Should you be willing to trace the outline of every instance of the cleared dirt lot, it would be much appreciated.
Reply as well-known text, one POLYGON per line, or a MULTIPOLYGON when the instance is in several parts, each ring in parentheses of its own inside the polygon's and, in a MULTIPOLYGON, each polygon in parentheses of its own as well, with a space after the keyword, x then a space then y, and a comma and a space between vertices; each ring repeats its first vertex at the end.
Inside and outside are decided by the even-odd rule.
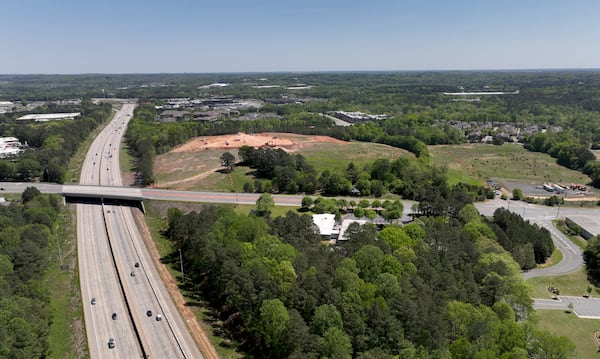
POLYGON ((236 149, 244 145, 255 147, 268 146, 274 148, 281 148, 290 151, 295 151, 300 149, 309 144, 320 143, 347 143, 347 142, 335 139, 325 136, 309 136, 292 134, 272 133, 249 134, 243 133, 239 133, 234 135, 227 135, 203 137, 196 138, 172 150, 173 153, 186 152, 196 152, 211 149, 236 149))

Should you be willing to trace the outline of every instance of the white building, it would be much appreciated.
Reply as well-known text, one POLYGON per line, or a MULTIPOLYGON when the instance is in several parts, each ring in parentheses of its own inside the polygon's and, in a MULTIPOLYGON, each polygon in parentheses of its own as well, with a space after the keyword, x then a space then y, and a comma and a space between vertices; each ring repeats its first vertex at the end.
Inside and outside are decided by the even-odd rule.
POLYGON ((23 146, 17 138, 13 137, 0 137, 0 158, 4 158, 13 157, 19 155, 23 150, 23 146))
POLYGON ((13 103, 9 101, 0 101, 0 113, 2 113, 11 112, 15 106, 14 103, 13 103))
POLYGON ((74 119, 75 117, 79 117, 82 113, 55 113, 51 114, 30 114, 19 117, 17 120, 24 121, 26 120, 38 122, 46 122, 56 120, 63 120, 74 119))
POLYGON ((319 234, 323 237, 327 239, 331 239, 333 235, 337 236, 339 230, 334 229, 335 225, 335 214, 326 213, 324 214, 315 214, 311 217, 313 221, 319 230, 319 234))
POLYGON ((360 219, 344 219, 342 223, 339 232, 338 241, 347 240, 349 240, 348 239, 345 232, 346 232, 351 223, 356 223, 362 226, 363 225, 369 222, 368 220, 360 219))

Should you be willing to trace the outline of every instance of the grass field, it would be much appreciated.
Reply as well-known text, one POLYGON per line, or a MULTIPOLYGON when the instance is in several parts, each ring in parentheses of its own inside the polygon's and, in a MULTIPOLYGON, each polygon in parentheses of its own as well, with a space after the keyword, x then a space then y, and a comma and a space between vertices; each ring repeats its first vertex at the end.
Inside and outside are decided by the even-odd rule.
POLYGON ((557 310, 538 310, 536 314, 539 320, 538 325, 539 328, 550 332, 555 335, 565 336, 575 343, 576 347, 576 358, 584 359, 600 358, 600 354, 597 352, 598 346, 594 338, 594 332, 600 329, 600 321, 592 319, 582 319, 573 314, 568 314, 563 311, 557 310))
POLYGON ((589 182, 588 176, 558 165, 555 159, 546 154, 526 151, 520 144, 505 144, 501 146, 497 146, 486 144, 466 144, 462 145, 449 145, 429 146, 429 151, 433 164, 448 166, 449 180, 451 184, 463 181, 482 183, 486 180, 492 178, 498 180, 516 180, 539 184, 544 182, 585 183, 589 182))
MULTIPOLYGON (((247 167, 237 167, 233 173, 229 174, 215 172, 221 168, 220 156, 225 152, 230 152, 237 157, 237 149, 209 149, 193 152, 170 152, 157 156, 154 163, 155 186, 162 188, 225 191, 236 191, 241 192, 245 182, 254 182, 254 177, 250 174, 252 170, 247 167)), ((378 158, 394 159, 400 157, 415 157, 412 153, 405 150, 381 144, 357 142, 312 142, 304 143, 292 152, 302 154, 315 169, 319 173, 326 169, 343 171, 351 161, 360 168, 378 158)), ((296 141, 301 141, 302 135, 292 135, 296 141)))

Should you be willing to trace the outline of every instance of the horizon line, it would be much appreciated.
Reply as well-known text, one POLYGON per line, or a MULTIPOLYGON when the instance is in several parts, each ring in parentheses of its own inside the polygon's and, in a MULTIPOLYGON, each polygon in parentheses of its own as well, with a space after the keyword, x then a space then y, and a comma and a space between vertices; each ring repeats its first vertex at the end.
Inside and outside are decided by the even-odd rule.
POLYGON ((191 72, 187 71, 179 72, 92 72, 70 73, 62 73, 58 72, 50 73, 0 73, 0 76, 27 76, 40 75, 49 76, 70 75, 74 76, 89 75, 180 75, 184 74, 195 75, 235 74, 291 74, 298 73, 303 74, 326 73, 406 73, 411 72, 415 73, 422 72, 429 73, 438 72, 558 72, 563 71, 567 72, 578 71, 600 71, 600 67, 572 68, 549 67, 547 68, 515 68, 463 69, 424 69, 420 70, 416 69, 408 70, 286 70, 264 71, 225 71, 203 72, 191 72))

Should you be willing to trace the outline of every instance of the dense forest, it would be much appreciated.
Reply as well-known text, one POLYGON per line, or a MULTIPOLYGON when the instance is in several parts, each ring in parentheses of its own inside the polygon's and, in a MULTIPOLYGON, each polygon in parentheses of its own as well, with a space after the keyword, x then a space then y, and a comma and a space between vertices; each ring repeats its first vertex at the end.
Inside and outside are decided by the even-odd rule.
POLYGON ((7 206, 0 206, 0 358, 46 358, 49 354, 48 337, 52 318, 49 306, 49 291, 43 284, 42 277, 47 269, 50 256, 48 249, 49 242, 56 234, 52 232, 63 204, 60 197, 55 195, 42 195, 34 186, 25 190, 22 195, 22 204, 11 203, 7 206))
POLYGON ((517 264, 506 250, 495 241, 495 232, 470 204, 459 211, 457 219, 445 220, 441 217, 422 217, 417 221, 403 227, 391 225, 380 231, 372 225, 351 225, 349 238, 332 246, 324 245, 309 216, 289 212, 284 216, 271 219, 234 213, 231 208, 211 207, 186 214, 175 208, 169 210, 165 233, 175 248, 181 248, 188 284, 215 308, 224 324, 225 335, 239 343, 240 349, 257 358, 393 358, 542 358, 550 349, 561 355, 570 355, 575 348, 569 341, 538 330, 528 319, 531 308, 531 300, 517 264))
POLYGON ((0 180, 12 180, 27 181, 38 180, 50 182, 63 183, 65 179, 65 174, 69 161, 80 145, 100 124, 108 120, 113 111, 110 104, 93 105, 90 100, 83 100, 81 106, 69 107, 51 105, 39 110, 44 113, 72 111, 81 112, 81 117, 71 120, 65 120, 37 123, 17 123, 16 118, 21 115, 15 113, 0 115, 0 135, 5 136, 13 136, 17 138, 23 143, 27 143, 29 147, 24 154, 12 159, 0 159, 0 180))

